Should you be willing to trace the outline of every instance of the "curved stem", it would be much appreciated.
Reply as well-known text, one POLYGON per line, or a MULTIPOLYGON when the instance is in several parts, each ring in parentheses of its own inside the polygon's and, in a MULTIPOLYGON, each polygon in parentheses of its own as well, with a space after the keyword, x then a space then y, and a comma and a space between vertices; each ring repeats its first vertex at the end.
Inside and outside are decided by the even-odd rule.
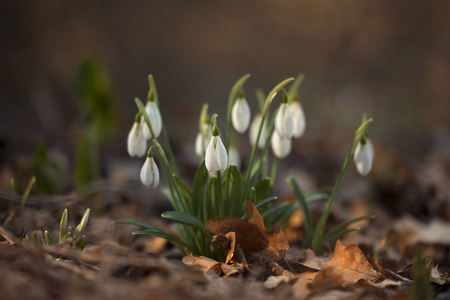
POLYGON ((352 157, 361 133, 372 121, 372 119, 368 119, 356 130, 352 140, 351 145, 346 158, 343 165, 340 173, 336 181, 331 194, 325 205, 323 212, 314 233, 313 250, 321 248, 320 242, 321 243, 323 233, 326 222, 330 213, 331 207, 338 192, 349 165, 352 160, 352 157))
POLYGON ((274 88, 272 90, 267 97, 264 106, 263 111, 261 115, 261 121, 259 127, 258 132, 255 143, 253 147, 248 168, 245 176, 244 181, 243 190, 246 191, 249 180, 250 175, 253 165, 260 138, 264 122, 267 115, 270 104, 278 92, 288 83, 293 80, 295 79, 293 78, 288 78, 280 83, 274 88))

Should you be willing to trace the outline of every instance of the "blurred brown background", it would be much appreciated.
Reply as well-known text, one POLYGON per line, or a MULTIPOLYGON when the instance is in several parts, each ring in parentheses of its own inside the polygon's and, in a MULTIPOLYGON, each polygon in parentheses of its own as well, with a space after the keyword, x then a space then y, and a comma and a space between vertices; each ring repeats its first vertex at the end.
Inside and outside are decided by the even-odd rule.
POLYGON ((210 112, 219 112, 219 120, 224 121, 228 93, 233 83, 246 72, 252 75, 245 88, 254 113, 256 102, 253 91, 260 86, 266 92, 283 79, 303 73, 307 76, 299 90, 307 119, 306 140, 319 136, 351 133, 358 125, 362 112, 367 112, 376 122, 370 127, 374 139, 387 143, 421 141, 425 144, 435 136, 448 141, 450 118, 450 1, 367 1, 351 0, 339 1, 324 0, 320 1, 34 1, 4 1, 0 3, 1 70, 0 91, 0 135, 3 151, 27 152, 40 140, 49 144, 70 143, 81 117, 79 101, 73 87, 73 76, 79 62, 87 57, 96 56, 104 61, 114 88, 119 121, 119 130, 115 150, 126 156, 125 140, 136 111, 133 97, 145 98, 148 88, 147 75, 153 73, 159 90, 162 114, 171 137, 179 144, 192 143, 197 130, 197 119, 202 103, 210 101, 210 112))

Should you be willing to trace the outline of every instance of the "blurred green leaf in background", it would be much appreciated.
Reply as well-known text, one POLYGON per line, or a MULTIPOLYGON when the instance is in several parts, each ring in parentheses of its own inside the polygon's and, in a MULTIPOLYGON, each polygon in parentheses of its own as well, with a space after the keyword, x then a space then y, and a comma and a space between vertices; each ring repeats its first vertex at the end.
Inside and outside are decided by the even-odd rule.
POLYGON ((116 111, 112 85, 105 67, 102 61, 97 58, 87 58, 79 64, 74 76, 74 86, 82 106, 84 125, 82 137, 79 143, 75 160, 75 180, 78 187, 100 178, 100 169, 99 152, 102 144, 111 138, 114 134, 117 126, 116 117, 116 111))

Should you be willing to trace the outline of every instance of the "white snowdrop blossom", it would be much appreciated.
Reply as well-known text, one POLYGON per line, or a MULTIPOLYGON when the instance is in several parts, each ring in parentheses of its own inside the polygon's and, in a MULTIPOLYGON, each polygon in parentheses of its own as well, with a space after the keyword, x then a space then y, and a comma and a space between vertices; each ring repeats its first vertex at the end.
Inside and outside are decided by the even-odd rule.
POLYGON ((149 187, 153 184, 153 188, 154 187, 158 186, 160 177, 158 168, 155 162, 154 161, 153 157, 147 157, 147 158, 141 170, 140 176, 142 184, 149 187))
POLYGON ((304 134, 306 123, 304 112, 302 107, 299 101, 292 101, 290 105, 290 109, 291 109, 294 121, 294 128, 293 135, 295 138, 299 138, 304 134))
POLYGON ((224 145, 221 140, 220 136, 212 136, 212 137, 207 147, 205 155, 205 163, 206 167, 211 175, 215 176, 218 171, 224 172, 228 165, 228 156, 224 145))
POLYGON ((275 121, 275 130, 277 131, 281 138, 286 139, 291 139, 294 133, 294 119, 290 108, 288 104, 286 103, 282 103, 278 111, 275 121))
POLYGON ((147 144, 146 140, 143 135, 143 129, 140 122, 135 121, 128 135, 127 142, 127 146, 128 154, 132 157, 136 156, 141 157, 144 155, 147 149, 147 144))
MULTIPOLYGON (((256 114, 251 124, 249 133, 250 143, 252 147, 255 145, 260 124, 262 117, 259 113, 257 114, 256 114)), ((258 143, 258 147, 259 149, 263 149, 265 144, 265 139, 267 135, 268 131, 266 119, 263 124, 263 125, 260 138, 258 143)))
POLYGON ((239 170, 241 164, 241 160, 239 151, 233 146, 231 146, 229 150, 229 160, 228 165, 234 164, 239 170))
POLYGON ((251 115, 250 108, 245 98, 238 98, 235 102, 232 109, 232 123, 235 130, 239 133, 244 133, 247 129, 249 127, 251 115))
POLYGON ((274 130, 272 134, 271 141, 272 150, 275 156, 279 158, 279 159, 283 159, 289 155, 291 151, 292 145, 291 139, 284 139, 280 136, 276 130, 274 130))
POLYGON ((207 135, 206 137, 202 137, 202 133, 200 132, 197 134, 195 142, 195 153, 200 157, 202 157, 208 145, 212 135, 211 132, 210 126, 208 125, 207 125, 204 131, 208 134, 205 135, 207 135), (203 141, 203 146, 202 143, 202 139, 203 141))
POLYGON ((356 147, 355 149, 354 156, 354 160, 356 167, 357 170, 361 175, 366 176, 370 171, 371 170, 374 157, 374 150, 373 145, 370 139, 366 138, 365 141, 367 142, 363 145, 360 141, 356 147))
MULTIPOLYGON (((154 134, 156 136, 153 138, 157 138, 160 136, 162 127, 162 120, 160 112, 156 102, 152 101, 148 101, 145 108, 150 121, 151 126, 154 134)), ((142 117, 141 121, 143 125, 144 131, 144 136, 147 140, 151 138, 152 138, 151 132, 145 121, 144 117, 142 117)))

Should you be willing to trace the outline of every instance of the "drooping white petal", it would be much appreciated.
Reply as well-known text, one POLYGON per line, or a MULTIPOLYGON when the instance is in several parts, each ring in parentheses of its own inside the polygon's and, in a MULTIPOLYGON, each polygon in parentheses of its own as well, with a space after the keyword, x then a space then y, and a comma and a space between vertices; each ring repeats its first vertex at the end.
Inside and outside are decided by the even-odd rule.
POLYGON ((140 123, 134 122, 133 126, 128 135, 127 142, 127 149, 130 156, 132 157, 136 156, 141 157, 145 154, 147 145, 146 142, 145 138, 143 136, 143 131, 140 123))
POLYGON ((208 170, 210 174, 214 176, 219 169, 220 169, 219 166, 217 157, 217 153, 215 149, 215 143, 217 139, 217 137, 212 137, 206 149, 205 156, 205 165, 208 170))
POLYGON ((247 129, 249 125, 251 116, 250 109, 250 108, 245 98, 238 98, 235 102, 232 109, 232 123, 235 130, 240 133, 244 133, 247 129))
POLYGON ((215 149, 217 153, 217 159, 219 168, 221 172, 223 172, 227 169, 228 165, 228 157, 225 146, 224 145, 221 140, 220 136, 217 136, 217 140, 216 144, 215 149))
POLYGON ((151 163, 152 158, 147 157, 147 158, 141 170, 140 176, 142 184, 149 187, 152 183, 154 178, 154 174, 152 170, 151 163))
POLYGON ((157 168, 156 162, 155 164, 153 159, 152 158, 153 178, 153 187, 157 187, 159 183, 160 178, 159 171, 158 166, 157 168))
POLYGON ((201 157, 203 152, 202 134, 199 132, 196 137, 195 144, 195 153, 199 156, 201 157))
POLYGON ((281 138, 287 139, 291 139, 293 135, 294 131, 294 121, 290 107, 286 103, 282 103, 278 111, 275 121, 275 128, 281 138))
MULTIPOLYGON (((259 127, 262 117, 260 114, 256 114, 251 124, 249 133, 250 143, 252 147, 255 145, 259 127)), ((267 124, 266 119, 263 124, 263 125, 260 138, 258 143, 258 147, 259 149, 263 149, 266 141, 265 140, 267 133, 267 124)))
POLYGON ((305 130, 306 124, 306 122, 304 112, 300 102, 296 101, 295 101, 290 104, 290 106, 294 121, 294 131, 293 136, 296 138, 300 138, 303 134, 305 130))
POLYGON ((371 171, 374 155, 374 150, 373 145, 370 139, 366 139, 366 143, 367 144, 363 145, 360 143, 356 146, 354 154, 354 160, 356 167, 357 171, 362 175, 365 176, 371 171))
POLYGON ((206 150, 205 157, 205 165, 211 175, 214 177, 219 170, 223 172, 225 171, 228 165, 228 156, 225 147, 222 142, 220 136, 213 136, 206 150))
POLYGON ((279 158, 280 159, 282 159, 289 155, 291 151, 292 145, 291 139, 285 139, 281 138, 277 131, 275 129, 272 134, 271 140, 272 150, 275 156, 279 158))
MULTIPOLYGON (((153 132, 155 136, 154 138, 158 138, 160 136, 162 128, 162 120, 161 115, 159 109, 156 104, 157 103, 150 101, 152 102, 147 102, 146 106, 145 108, 150 121, 150 124, 152 127, 153 132)), ((144 118, 142 118, 142 122, 144 126, 144 135, 146 139, 148 139, 152 138, 151 132, 146 123, 144 118)))
POLYGON ((211 131, 208 126, 207 130, 206 128, 207 136, 208 137, 203 138, 203 146, 202 143, 202 134, 199 132, 196 137, 195 144, 195 153, 201 158, 204 152, 207 147, 212 135, 211 131))
POLYGON ((235 147, 231 146, 229 150, 229 165, 233 164, 234 165, 239 169, 241 164, 241 160, 239 152, 235 147))

